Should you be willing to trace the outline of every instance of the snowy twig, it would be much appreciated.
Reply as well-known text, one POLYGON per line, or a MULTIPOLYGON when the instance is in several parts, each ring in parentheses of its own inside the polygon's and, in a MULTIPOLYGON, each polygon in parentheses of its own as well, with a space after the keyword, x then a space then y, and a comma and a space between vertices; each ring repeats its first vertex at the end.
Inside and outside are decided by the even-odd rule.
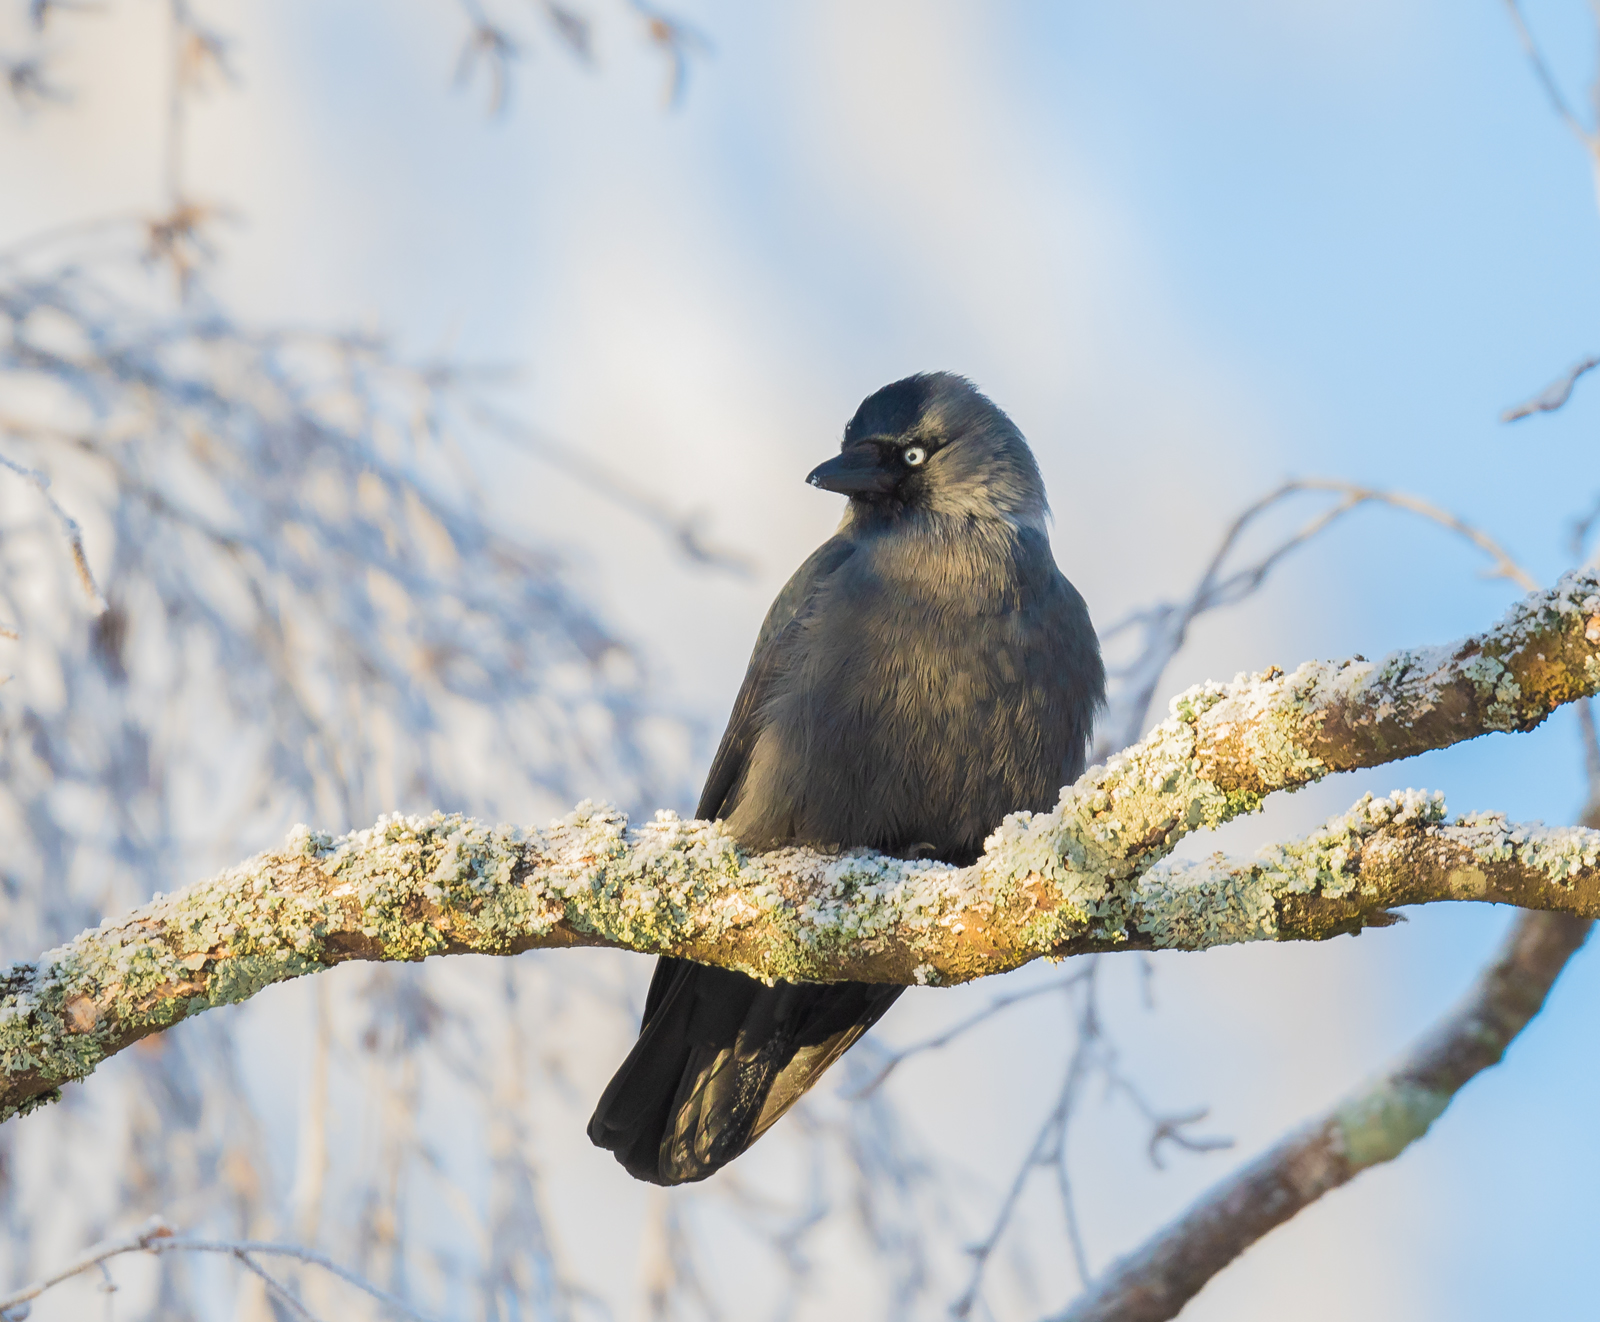
POLYGON ((257 1255, 289 1258, 321 1269, 365 1293, 391 1311, 414 1322, 432 1322, 425 1315, 321 1253, 298 1245, 261 1241, 208 1240, 179 1235, 158 1215, 132 1233, 100 1242, 48 1277, 0 1298, 0 1317, 26 1315, 14 1310, 62 1282, 124 1254, 144 1251, 157 1253, 196 1252, 228 1255, 234 1258, 265 1282, 271 1294, 299 1317, 312 1316, 281 1282, 263 1270, 255 1260, 257 1255))
POLYGON ((27 1315, 17 1307, 36 1298, 47 1290, 74 1276, 91 1269, 113 1257, 130 1252, 149 1250, 157 1243, 172 1236, 174 1232, 160 1217, 152 1217, 136 1230, 128 1234, 103 1241, 92 1246, 65 1266, 42 1279, 0 1298, 0 1314, 21 1318, 27 1315))

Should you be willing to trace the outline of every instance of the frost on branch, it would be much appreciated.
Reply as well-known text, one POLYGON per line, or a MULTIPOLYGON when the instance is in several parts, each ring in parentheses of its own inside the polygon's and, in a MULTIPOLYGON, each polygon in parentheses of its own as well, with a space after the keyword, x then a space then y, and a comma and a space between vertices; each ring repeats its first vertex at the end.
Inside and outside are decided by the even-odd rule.
POLYGON ((1591 915, 1600 913, 1600 833, 1513 826, 1489 816, 1447 821, 1442 799, 1410 792, 1364 801, 1304 841, 1270 848, 1254 861, 1163 862, 1182 836, 1256 808, 1267 793, 1500 729, 1529 729, 1557 706, 1600 688, 1600 582, 1577 574, 1523 602, 1495 629, 1445 650, 1398 653, 1380 663, 1314 664, 1187 691, 1147 739, 1065 789, 1054 812, 1009 816, 974 867, 797 849, 748 856, 714 823, 686 822, 667 812, 635 829, 619 811, 587 804, 541 831, 486 826, 457 816, 389 817, 340 839, 298 827, 287 845, 93 930, 5 974, 0 989, 0 1108, 15 1115, 137 1039, 204 1009, 247 998, 267 985, 352 959, 410 960, 451 953, 513 954, 530 948, 600 945, 693 958, 770 979, 952 983, 1007 970, 1041 956, 1138 947, 1193 949, 1259 939, 1317 939, 1389 921, 1393 905, 1472 898, 1591 915))

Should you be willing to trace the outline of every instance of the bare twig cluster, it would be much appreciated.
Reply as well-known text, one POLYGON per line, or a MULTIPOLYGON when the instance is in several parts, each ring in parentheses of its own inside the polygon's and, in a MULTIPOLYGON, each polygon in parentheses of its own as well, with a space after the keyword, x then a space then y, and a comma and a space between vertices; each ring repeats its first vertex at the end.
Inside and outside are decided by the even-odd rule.
MULTIPOLYGON (((481 75, 488 82, 488 112, 498 115, 507 105, 517 63, 525 58, 537 39, 523 23, 521 13, 480 0, 458 0, 470 28, 461 45, 456 71, 457 85, 465 85, 481 75)), ((684 103, 692 61, 710 52, 710 42, 692 25, 646 0, 628 0, 621 6, 638 36, 663 59, 667 72, 662 100, 669 109, 684 103)), ((557 0, 538 0, 533 6, 545 37, 583 65, 597 61, 596 21, 585 11, 557 0)))
POLYGON ((263 1265, 261 1258, 287 1259, 318 1268, 378 1302, 392 1314, 416 1322, 431 1322, 428 1317, 322 1254, 298 1245, 251 1241, 206 1240, 178 1234, 158 1215, 131 1233, 100 1242, 48 1276, 0 1299, 0 1320, 18 1322, 27 1316, 27 1304, 51 1288, 94 1269, 104 1270, 111 1260, 134 1252, 226 1254, 263 1283, 272 1299, 297 1318, 316 1322, 316 1317, 298 1297, 293 1287, 263 1265))
MULTIPOLYGON (((468 380, 447 367, 403 363, 374 336, 249 327, 213 301, 206 277, 224 207, 200 200, 185 164, 185 126, 205 95, 232 80, 231 44, 194 5, 176 0, 159 10, 169 52, 160 215, 127 214, 59 227, 0 251, 0 673, 11 679, 0 721, 0 902, 8 953, 69 935, 104 912, 278 832, 286 816, 353 822, 400 803, 453 803, 503 813, 570 801, 576 783, 614 783, 637 803, 677 796, 686 723, 650 696, 640 659, 572 585, 561 556, 489 523, 472 479, 472 449, 496 437, 468 380)), ((266 1102, 250 1079, 238 1021, 199 1025, 132 1056, 102 1101, 42 1118, 25 1140, 0 1136, 0 1257, 11 1280, 31 1275, 57 1241, 169 1206, 211 1241, 267 1240, 283 1231, 338 1247, 363 1274, 414 1294, 415 1199, 463 1196, 415 1120, 436 1077, 462 1078, 456 1053, 436 1040, 453 1013, 436 977, 384 974, 364 984, 319 991, 304 1035, 314 1058, 292 1182, 265 1162, 266 1102), (110 1205, 53 1196, 75 1152, 117 1172, 110 1205), (347 1113, 380 1145, 382 1165, 348 1148, 347 1113)), ((513 1132, 499 1141, 479 1242, 442 1276, 512 1312, 581 1296, 549 1233, 535 1147, 513 1132)), ((227 1278, 175 1254, 161 1257, 153 1307, 162 1317, 210 1312, 227 1278)), ((11 71, 11 87, 41 109, 65 5, 35 5, 32 47, 11 71)), ((504 1023, 552 990, 538 967, 518 968, 483 1021, 504 1023)), ((657 504, 633 510, 685 545, 689 521, 657 504)), ((499 1077, 480 1070, 468 1092, 491 1118, 499 1077)), ((591 1016, 624 1014, 614 988, 597 978, 591 1016)), ((534 1077, 560 1058, 547 1046, 523 1068, 534 1077)), ((247 1261, 235 1261, 269 1295, 275 1289, 247 1261)))
POLYGON ((1498 1063, 1509 1043, 1540 1010, 1554 981, 1588 935, 1592 921, 1559 914, 1522 914, 1495 958, 1461 1004, 1376 1080, 1356 1090, 1335 1106, 1220 1183, 1176 1221, 1112 1267, 1061 1315, 1058 1322, 1167 1322, 1209 1281, 1258 1239, 1331 1190, 1374 1165, 1392 1160, 1425 1132, 1459 1090, 1479 1072, 1498 1063))
MULTIPOLYGON (((1531 69, 1553 112, 1584 152, 1596 193, 1600 199, 1600 65, 1595 69, 1587 96, 1590 108, 1587 118, 1576 109, 1548 60, 1523 11, 1521 0, 1502 0, 1515 34, 1531 69)), ((1521 403, 1507 408, 1501 415, 1501 423, 1511 423, 1540 414, 1558 411, 1566 405, 1579 381, 1600 364, 1600 355, 1589 354, 1580 359, 1537 394, 1521 403)), ((1589 7, 1599 28, 1600 10, 1591 3, 1589 7)))

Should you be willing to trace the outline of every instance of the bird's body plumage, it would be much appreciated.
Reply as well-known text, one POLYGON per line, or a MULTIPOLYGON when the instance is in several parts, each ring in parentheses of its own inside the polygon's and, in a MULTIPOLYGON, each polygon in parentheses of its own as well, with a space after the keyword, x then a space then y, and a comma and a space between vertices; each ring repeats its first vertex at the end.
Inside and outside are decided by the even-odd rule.
MULTIPOLYGON (((769 610, 698 807, 700 818, 720 818, 743 846, 758 851, 799 843, 820 847, 859 847, 968 864, 1008 811, 1048 809, 1083 769, 1093 715, 1103 695, 1103 668, 1085 603, 1056 567, 1044 528, 1045 496, 1031 454, 1009 419, 961 378, 940 374, 909 378, 868 397, 847 430, 841 458, 819 468, 811 480, 853 494, 842 525, 796 572, 769 610)), ((894 1002, 902 987, 860 983, 766 986, 741 974, 663 958, 652 981, 639 1040, 598 1104, 589 1134, 640 1178, 668 1184, 703 1178, 745 1149, 894 1002)))

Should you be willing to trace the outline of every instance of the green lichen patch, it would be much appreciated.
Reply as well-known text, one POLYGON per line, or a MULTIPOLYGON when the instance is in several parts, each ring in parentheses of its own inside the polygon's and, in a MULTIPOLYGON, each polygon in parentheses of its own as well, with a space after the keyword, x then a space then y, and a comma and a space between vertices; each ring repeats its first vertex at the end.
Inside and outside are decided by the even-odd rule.
POLYGON ((1481 653, 1459 668, 1460 674, 1478 691, 1483 711, 1483 723, 1487 729, 1505 731, 1518 729, 1521 717, 1518 702, 1523 692, 1508 666, 1491 654, 1481 653))
MULTIPOLYGON (((328 899, 352 906, 354 919, 338 915, 387 959, 417 960, 460 947, 491 950, 511 948, 532 929, 537 930, 531 897, 512 882, 523 860, 524 832, 509 826, 490 827, 456 814, 437 813, 427 816, 385 815, 373 827, 316 844, 313 854, 328 883, 328 899)), ((307 932, 313 944, 323 934, 314 928, 307 932)))
POLYGON ((1423 1136, 1450 1103, 1452 1093, 1425 1087, 1412 1081, 1390 1079, 1378 1084, 1339 1107, 1334 1116, 1339 1143, 1353 1173, 1395 1158, 1410 1144, 1423 1136))
POLYGON ((1133 924, 1158 948, 1198 950, 1223 945, 1274 939, 1277 934, 1275 897, 1257 870, 1228 866, 1219 854, 1210 862, 1165 861, 1142 877, 1134 898, 1133 924))
POLYGON ((1283 939, 1320 939, 1383 920, 1384 897, 1365 884, 1359 868, 1364 843, 1377 832, 1442 823, 1447 812, 1442 794, 1406 789, 1381 799, 1368 794, 1349 811, 1331 818, 1323 827, 1297 842, 1268 845, 1248 864, 1219 855, 1200 862, 1165 861, 1144 874, 1135 893, 1133 924, 1158 947, 1195 950, 1248 941, 1283 939), (1319 902, 1313 906, 1295 902, 1308 896, 1319 902), (1351 903, 1329 905, 1348 897, 1351 903))
POLYGON ((712 939, 758 918, 776 902, 769 890, 758 895, 762 878, 727 834, 717 824, 688 821, 664 811, 640 828, 630 828, 626 816, 611 807, 587 802, 540 834, 529 852, 536 865, 526 881, 544 916, 615 944, 648 951, 668 951, 688 940, 712 939))
POLYGON ((1299 841, 1268 846, 1258 854, 1259 868, 1266 883, 1276 895, 1317 894, 1334 900, 1355 892, 1362 882, 1357 866, 1363 842, 1379 830, 1443 822, 1447 812, 1442 793, 1408 789, 1380 798, 1368 793, 1349 811, 1331 818, 1322 828, 1299 841))
POLYGON ((1591 876, 1600 864, 1600 832, 1582 827, 1548 827, 1541 823, 1521 824, 1508 822, 1502 814, 1480 813, 1464 816, 1440 833, 1444 838, 1465 848, 1485 864, 1514 863, 1558 886, 1569 887, 1586 874, 1591 876))

